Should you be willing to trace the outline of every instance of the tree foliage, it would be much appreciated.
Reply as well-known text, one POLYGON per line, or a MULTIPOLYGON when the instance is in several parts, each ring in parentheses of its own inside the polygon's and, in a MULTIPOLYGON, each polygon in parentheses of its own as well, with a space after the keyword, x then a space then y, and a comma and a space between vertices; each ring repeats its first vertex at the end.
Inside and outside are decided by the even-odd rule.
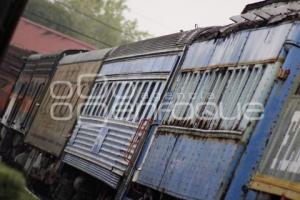
POLYGON ((118 45, 139 40, 149 36, 147 32, 137 30, 137 20, 129 20, 124 17, 124 13, 129 9, 126 5, 126 0, 57 0, 53 1, 47 0, 30 0, 25 10, 24 15, 26 18, 61 32, 94 45, 100 48, 118 45))

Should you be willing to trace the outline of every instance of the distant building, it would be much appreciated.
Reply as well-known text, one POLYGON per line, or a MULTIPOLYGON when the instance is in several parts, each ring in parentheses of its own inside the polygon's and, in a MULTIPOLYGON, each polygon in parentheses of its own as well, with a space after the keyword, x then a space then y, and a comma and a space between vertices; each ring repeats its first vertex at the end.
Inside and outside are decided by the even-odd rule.
POLYGON ((80 49, 91 50, 96 49, 96 47, 76 39, 54 30, 41 25, 22 17, 19 22, 16 29, 11 41, 11 45, 17 46, 17 47, 41 53, 50 53, 70 49, 80 49))

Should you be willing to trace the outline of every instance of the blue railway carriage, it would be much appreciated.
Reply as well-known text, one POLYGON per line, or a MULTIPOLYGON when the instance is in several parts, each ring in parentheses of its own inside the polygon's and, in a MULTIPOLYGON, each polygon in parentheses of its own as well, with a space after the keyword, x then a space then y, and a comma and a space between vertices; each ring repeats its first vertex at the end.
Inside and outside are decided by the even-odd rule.
POLYGON ((65 149, 65 154, 63 158, 63 162, 99 180, 99 183, 104 183, 115 190, 125 173, 134 161, 140 141, 141 135, 137 134, 137 130, 143 130, 151 120, 164 92, 170 78, 170 74, 174 72, 182 54, 185 44, 191 40, 196 35, 197 31, 188 31, 146 40, 122 46, 114 50, 106 59, 104 63, 84 109, 78 120, 72 135, 65 149))
POLYGON ((174 79, 172 86, 162 104, 162 119, 160 124, 156 129, 151 129, 148 145, 144 146, 142 155, 139 159, 134 176, 135 190, 139 187, 144 188, 144 195, 154 199, 157 193, 169 195, 175 198, 184 199, 262 199, 267 196, 262 192, 269 192, 273 195, 286 195, 290 198, 299 197, 299 176, 299 139, 297 134, 299 130, 299 79, 300 53, 299 44, 300 40, 299 1, 288 2, 284 1, 265 1, 255 4, 248 5, 241 15, 232 17, 235 23, 222 27, 207 29, 211 38, 201 34, 197 36, 197 40, 191 44, 181 67, 174 79), (258 169, 257 163, 263 153, 270 133, 272 133, 267 149, 258 169))
POLYGON ((10 99, 3 116, 1 123, 2 127, 1 132, 1 151, 4 157, 11 158, 10 155, 15 154, 14 150, 12 154, 13 147, 16 147, 23 142, 23 137, 28 130, 41 102, 43 96, 48 86, 60 58, 67 54, 70 54, 79 51, 71 50, 56 54, 52 54, 46 55, 36 54, 29 56, 26 60, 25 66, 18 79, 11 94, 10 99))

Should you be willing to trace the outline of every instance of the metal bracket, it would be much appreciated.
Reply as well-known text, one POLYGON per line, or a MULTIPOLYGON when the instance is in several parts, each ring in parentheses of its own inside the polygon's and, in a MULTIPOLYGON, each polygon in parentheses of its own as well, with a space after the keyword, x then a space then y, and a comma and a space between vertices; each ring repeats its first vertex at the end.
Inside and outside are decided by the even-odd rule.
POLYGON ((280 68, 277 74, 277 78, 280 80, 284 80, 283 81, 287 79, 290 73, 290 70, 287 70, 280 68))

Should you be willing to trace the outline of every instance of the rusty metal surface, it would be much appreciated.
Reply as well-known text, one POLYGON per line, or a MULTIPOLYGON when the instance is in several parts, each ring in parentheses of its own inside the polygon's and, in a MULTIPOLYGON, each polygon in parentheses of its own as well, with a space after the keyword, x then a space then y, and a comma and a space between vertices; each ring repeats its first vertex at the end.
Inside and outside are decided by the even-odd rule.
POLYGON ((15 83, 17 80, 19 75, 23 68, 24 62, 23 57, 27 56, 33 52, 30 51, 21 49, 17 47, 11 46, 10 46, 7 51, 0 66, 0 118, 4 114, 5 108, 7 104, 11 93, 15 83))
POLYGON ((263 157, 260 163, 257 173, 275 177, 279 179, 286 180, 299 184, 300 176, 300 150, 299 146, 300 138, 300 129, 299 125, 300 119, 300 108, 299 103, 300 99, 299 82, 299 75, 298 78, 295 82, 290 92, 289 99, 285 102, 285 105, 278 121, 269 141, 263 157))
MULTIPOLYGON (((101 70, 84 109, 77 122, 76 127, 65 150, 66 155, 71 154, 74 156, 84 155, 80 159, 85 159, 97 165, 100 171, 113 173, 115 175, 103 178, 104 174, 100 174, 96 177, 116 189, 117 185, 114 180, 114 176, 122 177, 128 166, 128 161, 126 161, 126 152, 135 133, 141 119, 152 118, 165 86, 170 72, 176 64, 178 58, 178 54, 168 54, 163 55, 150 56, 105 63, 101 70)), ((93 173, 88 167, 76 166, 83 171, 89 174, 93 173)), ((69 164, 70 160, 65 162, 69 164)))
POLYGON ((7 107, 4 115, 2 119, 2 124, 24 134, 28 129, 41 101, 44 94, 55 69, 60 58, 65 55, 74 53, 79 51, 73 50, 68 51, 56 54, 50 54, 46 55, 36 54, 30 56, 26 59, 26 63, 23 70, 20 75, 11 95, 9 103, 7 107))
POLYGON ((165 101, 169 105, 163 113, 162 126, 157 129, 151 146, 146 151, 146 156, 139 165, 139 169, 135 176, 137 182, 180 198, 193 199, 218 199, 225 193, 236 165, 241 155, 241 151, 248 140, 255 126, 259 120, 250 120, 246 117, 247 109, 238 110, 239 104, 243 105, 253 103, 265 104, 277 78, 278 73, 284 59, 284 43, 298 32, 298 24, 287 23, 274 26, 240 31, 232 34, 227 37, 205 41, 195 41, 189 49, 181 71, 177 75, 169 96, 165 101), (220 107, 225 118, 219 116, 220 107), (216 110, 210 104, 218 105, 216 110), (235 136, 240 134, 240 138, 235 136), (192 113, 191 106, 194 109, 192 113), (205 70, 197 70, 203 68, 205 70))
POLYGON ((55 95, 65 97, 65 98, 57 99, 51 95, 51 88, 48 88, 37 113, 29 130, 25 138, 25 142, 30 144, 44 151, 56 156, 60 155, 71 132, 77 118, 79 106, 86 100, 85 97, 89 94, 90 90, 93 85, 96 75, 99 71, 103 60, 108 50, 99 51, 94 51, 76 54, 64 57, 60 62, 50 84, 51 86, 53 83, 53 90, 55 95), (94 76, 86 77, 83 83, 79 83, 79 76, 85 74, 94 75, 94 76), (58 84, 61 80, 65 83, 58 84), (66 82, 71 85, 65 85, 66 82))
POLYGON ((190 48, 182 67, 182 69, 194 69, 212 66, 225 65, 231 65, 235 66, 239 63, 255 62, 273 59, 278 59, 282 47, 288 36, 293 35, 293 30, 291 30, 297 26, 290 23, 271 27, 265 27, 257 29, 244 30, 228 36, 228 37, 193 43, 190 48))
POLYGON ((214 70, 203 72, 199 72, 181 73, 175 83, 174 95, 167 112, 164 117, 162 124, 170 126, 191 127, 189 128, 212 130, 234 130, 243 132, 249 124, 249 120, 245 115, 249 110, 240 108, 253 102, 263 104, 276 76, 280 64, 271 64, 267 65, 244 66, 220 70, 214 70))
POLYGON ((178 51, 182 50, 184 45, 193 39, 193 38, 197 32, 197 30, 195 31, 187 31, 163 36, 144 40, 137 42, 124 45, 121 46, 117 48, 108 56, 108 60, 111 60, 119 58, 127 57, 131 57, 141 55, 152 54, 152 53, 156 54, 161 52, 165 52, 178 51))
POLYGON ((184 135, 175 137, 171 134, 166 135, 157 135, 154 140, 147 159, 139 177, 139 183, 149 186, 154 189, 159 190, 180 198, 189 199, 220 199, 223 190, 226 186, 226 179, 229 173, 233 171, 233 165, 235 153, 239 147, 238 143, 232 140, 210 139, 201 140, 190 137, 184 135))

